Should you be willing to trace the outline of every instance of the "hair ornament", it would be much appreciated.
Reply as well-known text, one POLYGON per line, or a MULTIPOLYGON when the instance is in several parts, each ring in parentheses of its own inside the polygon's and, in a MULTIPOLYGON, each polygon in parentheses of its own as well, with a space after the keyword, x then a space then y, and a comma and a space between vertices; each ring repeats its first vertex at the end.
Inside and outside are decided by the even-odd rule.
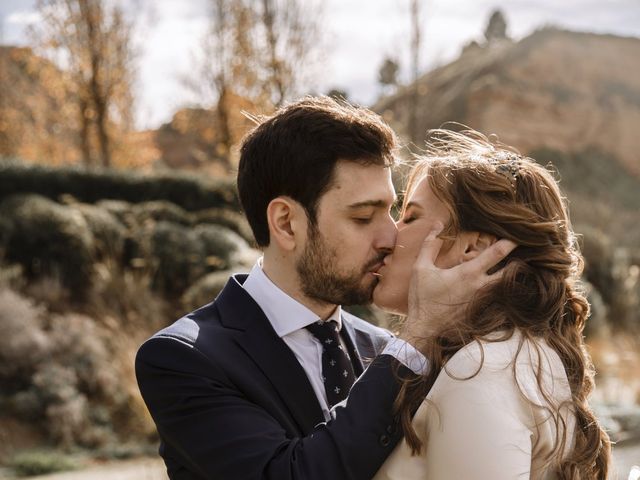
POLYGON ((509 179, 513 186, 515 187, 520 171, 520 156, 512 152, 499 152, 495 159, 496 166, 495 171, 509 179))

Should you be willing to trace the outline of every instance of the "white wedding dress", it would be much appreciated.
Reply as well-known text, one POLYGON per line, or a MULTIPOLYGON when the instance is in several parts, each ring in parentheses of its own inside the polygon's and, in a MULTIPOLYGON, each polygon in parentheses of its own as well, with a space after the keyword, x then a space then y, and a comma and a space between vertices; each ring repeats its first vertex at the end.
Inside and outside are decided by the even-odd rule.
POLYGON ((413 425, 423 445, 421 454, 414 456, 404 439, 396 448, 375 476, 373 480, 399 480, 490 479, 494 480, 537 479, 550 480, 556 478, 549 467, 549 461, 556 462, 572 448, 575 429, 575 418, 569 405, 562 406, 560 416, 566 425, 566 445, 563 453, 555 449, 557 433, 563 433, 562 420, 559 432, 543 397, 543 390, 554 404, 553 409, 572 398, 564 368, 559 357, 543 339, 536 342, 540 355, 531 343, 526 340, 518 354, 521 334, 517 332, 507 341, 474 343, 467 345, 453 356, 438 377, 426 399, 415 414, 413 425), (484 362, 477 375, 469 379, 463 379, 477 373, 484 350, 484 362), (542 391, 535 377, 539 366, 542 391))

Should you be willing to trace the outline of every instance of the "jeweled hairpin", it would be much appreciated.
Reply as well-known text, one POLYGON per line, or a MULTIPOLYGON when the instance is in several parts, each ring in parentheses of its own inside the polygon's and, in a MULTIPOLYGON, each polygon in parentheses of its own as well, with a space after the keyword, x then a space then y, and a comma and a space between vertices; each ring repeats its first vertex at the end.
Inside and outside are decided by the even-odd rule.
MULTIPOLYGON (((497 165, 495 171, 500 174, 508 178, 514 186, 515 186, 519 173, 519 169, 520 165, 519 158, 516 154, 508 153, 506 159, 506 163, 501 163, 497 165)), ((502 158, 499 160, 503 160, 502 158)))

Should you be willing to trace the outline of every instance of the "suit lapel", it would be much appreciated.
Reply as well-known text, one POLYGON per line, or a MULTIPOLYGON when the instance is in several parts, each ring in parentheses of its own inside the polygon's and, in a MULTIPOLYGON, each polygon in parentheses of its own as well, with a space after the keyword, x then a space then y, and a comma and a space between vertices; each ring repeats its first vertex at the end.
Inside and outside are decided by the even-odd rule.
POLYGON ((361 354, 356 347, 355 339, 357 338, 357 333, 349 321, 342 315, 342 323, 341 336, 346 346, 353 365, 354 371, 356 378, 362 374, 364 370, 361 354))
POLYGON ((239 347, 254 361, 256 365, 270 381, 282 401, 288 408, 303 434, 310 432, 316 424, 324 421, 323 413, 306 374, 293 353, 286 344, 276 333, 260 308, 240 284, 247 277, 239 275, 231 278, 216 300, 216 304, 221 315, 221 321, 225 326, 243 331, 242 335, 235 337, 239 347))

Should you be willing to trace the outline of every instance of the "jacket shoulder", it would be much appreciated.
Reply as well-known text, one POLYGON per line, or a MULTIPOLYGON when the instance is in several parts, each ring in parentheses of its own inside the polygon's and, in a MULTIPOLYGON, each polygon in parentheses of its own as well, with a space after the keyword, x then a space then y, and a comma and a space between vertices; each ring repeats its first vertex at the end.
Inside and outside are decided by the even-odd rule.
POLYGON ((211 323, 216 323, 218 316, 216 309, 213 303, 211 303, 185 315, 166 327, 160 330, 150 337, 145 343, 153 340, 162 339, 168 339, 177 341, 193 348, 201 335, 203 330, 210 326, 211 323))
POLYGON ((358 317, 343 310, 342 313, 343 320, 352 328, 355 334, 357 343, 362 347, 362 340, 367 339, 366 343, 370 343, 373 348, 373 352, 369 352, 372 356, 376 356, 380 354, 387 344, 394 336, 388 330, 374 325, 361 318, 358 317))

